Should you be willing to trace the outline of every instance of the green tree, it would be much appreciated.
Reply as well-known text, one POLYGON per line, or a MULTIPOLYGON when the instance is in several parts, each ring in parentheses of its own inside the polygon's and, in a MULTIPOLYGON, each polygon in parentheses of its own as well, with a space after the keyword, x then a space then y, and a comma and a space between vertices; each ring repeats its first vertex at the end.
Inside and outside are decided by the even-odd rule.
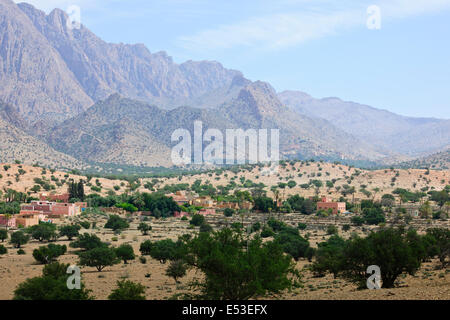
POLYGON ((0 229, 0 240, 3 242, 8 239, 8 234, 7 230, 3 229, 0 229))
POLYGON ((21 231, 15 231, 11 236, 10 242, 17 248, 19 248, 23 245, 29 242, 30 237, 23 232, 21 231))
POLYGON ((294 285, 293 280, 288 275, 295 274, 292 259, 288 256, 284 255, 282 247, 277 243, 271 241, 263 243, 259 237, 252 239, 247 243, 244 239, 243 234, 235 230, 225 228, 219 231, 211 233, 201 233, 196 237, 187 241, 188 252, 185 258, 187 264, 202 271, 204 275, 203 281, 195 284, 201 293, 196 298, 218 300, 244 300, 264 296, 268 294, 276 294, 294 285))
POLYGON ((65 300, 63 301, 72 300, 91 300, 95 298, 90 295, 91 291, 86 289, 83 283, 81 283, 81 288, 76 290, 70 290, 67 286, 67 281, 69 276, 66 272, 70 264, 61 264, 56 262, 47 265, 44 267, 42 276, 28 279, 17 287, 14 292, 14 300, 65 300))
POLYGON ((108 297, 109 300, 134 300, 132 301, 141 300, 145 300, 145 288, 143 285, 127 280, 122 280, 117 282, 117 288, 113 290, 111 294, 108 297))
POLYGON ((263 196, 264 197, 259 197, 254 199, 254 205, 253 210, 258 210, 262 212, 266 213, 272 210, 276 207, 276 205, 272 198, 267 197, 263 196))
POLYGON ((42 246, 37 249, 34 249, 33 254, 34 259, 39 262, 42 264, 48 264, 53 262, 60 256, 66 253, 67 249, 68 248, 64 245, 60 245, 50 244, 47 246, 42 246))
POLYGON ((312 271, 317 275, 324 275, 327 271, 333 274, 335 278, 336 278, 343 268, 344 261, 343 252, 346 243, 344 239, 335 234, 330 237, 327 241, 319 243, 316 253, 315 261, 312 266, 312 271))
POLYGON ((111 248, 105 247, 98 247, 93 249, 83 252, 79 255, 80 259, 79 264, 83 266, 95 267, 100 272, 107 266, 111 266, 120 262, 116 255, 115 251, 111 248))
POLYGON ((184 261, 182 260, 176 260, 171 262, 166 271, 166 275, 174 279, 176 284, 177 283, 178 283, 177 279, 184 277, 186 275, 187 267, 184 261))
POLYGON ((60 231, 59 234, 60 237, 67 236, 68 240, 70 241, 75 237, 79 236, 79 234, 80 226, 76 225, 68 225, 64 226, 61 226, 59 230, 60 231))
POLYGON ((106 246, 106 244, 102 242, 100 238, 94 234, 91 234, 85 233, 78 236, 77 240, 74 241, 70 243, 70 247, 75 248, 80 248, 87 251, 95 248, 104 247, 106 246))
POLYGON ((129 226, 129 224, 126 219, 122 218, 117 215, 111 215, 108 220, 104 227, 108 229, 111 229, 115 231, 127 229, 129 226))
POLYGON ((149 230, 150 232, 152 229, 152 227, 146 223, 143 222, 139 224, 138 229, 138 230, 142 232, 143 235, 147 235, 149 230))
POLYGON ((127 244, 122 244, 122 245, 115 249, 116 256, 125 262, 123 263, 127 265, 127 261, 130 260, 134 260, 135 258, 134 250, 133 249, 131 245, 127 244))
POLYGON ((229 217, 233 216, 233 215, 235 212, 235 210, 230 208, 225 208, 224 212, 224 216, 229 217))
POLYGON ((290 227, 284 227, 274 238, 275 242, 279 243, 283 249, 284 252, 290 255, 297 261, 302 257, 307 257, 308 253, 310 253, 310 249, 309 242, 298 234, 298 229, 290 227))
POLYGON ((0 255, 6 254, 7 253, 7 249, 4 245, 0 245, 0 255))
POLYGON ((392 288, 398 276, 404 273, 413 274, 417 271, 421 264, 421 257, 411 244, 407 237, 406 232, 402 229, 397 229, 389 228, 371 233, 367 238, 363 238, 356 237, 349 241, 345 248, 343 253, 344 257, 343 276, 351 281, 356 283, 363 287, 365 286, 367 276, 366 271, 368 266, 373 265, 379 266, 381 270, 382 288, 392 288))
POLYGON ((194 214, 191 219, 190 224, 196 226, 200 226, 205 223, 205 219, 203 215, 198 214, 194 214))
POLYGON ((166 263, 167 260, 173 260, 176 258, 177 254, 178 247, 177 243, 170 239, 164 239, 166 240, 162 240, 154 242, 152 248, 150 252, 150 256, 154 259, 159 260, 162 264, 166 263))
POLYGON ((57 238, 56 227, 56 225, 49 223, 41 223, 39 224, 28 228, 26 232, 30 234, 32 238, 37 240, 40 242, 54 240, 57 238))
POLYGON ((149 240, 147 240, 141 243, 139 251, 140 251, 142 255, 150 255, 151 251, 153 247, 153 245, 151 241, 149 240))
POLYGON ((434 255, 438 256, 439 259, 443 268, 444 268, 450 263, 445 259, 450 258, 450 230, 442 228, 433 228, 427 230, 427 236, 432 238, 431 245, 433 249, 434 255))

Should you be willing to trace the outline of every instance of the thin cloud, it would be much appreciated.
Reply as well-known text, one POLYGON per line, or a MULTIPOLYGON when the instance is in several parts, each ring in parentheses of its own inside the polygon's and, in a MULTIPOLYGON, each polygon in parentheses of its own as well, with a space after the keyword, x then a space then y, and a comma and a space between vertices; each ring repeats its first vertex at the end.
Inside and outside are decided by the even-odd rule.
POLYGON ((358 27, 365 27, 367 19, 366 9, 373 4, 380 6, 382 20, 384 21, 437 12, 450 8, 450 0, 388 0, 372 3, 359 3, 357 7, 344 1, 345 9, 334 7, 331 11, 332 3, 326 5, 324 1, 320 1, 321 5, 311 2, 300 1, 300 3, 309 5, 296 11, 296 12, 276 14, 260 17, 255 17, 235 24, 223 25, 213 29, 205 30, 193 35, 179 37, 178 42, 182 47, 192 50, 225 49, 238 46, 253 47, 260 49, 280 49, 301 44, 310 40, 340 33, 350 28, 358 27), (316 6, 311 8, 311 4, 316 6))

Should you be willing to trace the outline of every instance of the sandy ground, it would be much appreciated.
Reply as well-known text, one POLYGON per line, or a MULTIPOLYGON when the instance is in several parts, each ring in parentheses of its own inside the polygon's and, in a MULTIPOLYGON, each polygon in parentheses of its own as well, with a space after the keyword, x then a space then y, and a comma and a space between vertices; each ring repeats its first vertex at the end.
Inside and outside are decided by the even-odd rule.
MULTIPOLYGON (((150 300, 168 299, 174 295, 187 292, 187 286, 190 281, 201 276, 200 272, 190 270, 187 276, 181 279, 179 284, 175 284, 174 280, 164 275, 168 264, 162 264, 148 256, 145 265, 138 260, 140 243, 148 239, 155 241, 166 238, 176 239, 179 235, 197 231, 188 229, 189 222, 171 218, 165 221, 151 221, 153 229, 149 235, 143 236, 137 229, 138 220, 132 223, 129 229, 118 236, 118 241, 112 241, 114 235, 111 231, 101 228, 97 230, 88 230, 88 232, 94 232, 104 241, 110 241, 114 247, 127 242, 132 245, 137 256, 135 260, 125 264, 120 264, 105 268, 101 273, 94 268, 88 267, 82 267, 82 281, 97 299, 106 299, 115 286, 117 280, 126 279, 143 284, 146 288, 146 298, 150 300)), ((355 286, 341 279, 333 279, 332 274, 319 278, 314 277, 310 272, 304 269, 309 263, 302 260, 297 263, 297 268, 302 271, 303 288, 297 288, 280 296, 268 298, 277 299, 297 300, 322 299, 349 299, 353 300, 366 299, 424 299, 428 300, 442 299, 446 300, 450 299, 450 271, 436 269, 437 262, 425 263, 415 276, 406 276, 401 278, 400 287, 391 289, 371 290, 357 290, 355 286)), ((44 244, 33 240, 23 247, 27 255, 17 255, 17 250, 8 243, 4 243, 8 249, 8 253, 0 257, 0 300, 11 299, 16 286, 28 278, 41 275, 43 265, 37 265, 31 254, 34 249, 44 244)), ((307 232, 311 233, 310 241, 313 246, 327 238, 324 231, 301 231, 303 235, 307 232)), ((64 263, 76 264, 78 260, 73 248, 68 248, 68 252, 57 260, 64 263)), ((96 219, 98 226, 102 226, 106 220, 102 217, 96 219)), ((62 238, 56 243, 69 245, 69 241, 62 238)), ((344 236, 349 236, 348 231, 344 236)))

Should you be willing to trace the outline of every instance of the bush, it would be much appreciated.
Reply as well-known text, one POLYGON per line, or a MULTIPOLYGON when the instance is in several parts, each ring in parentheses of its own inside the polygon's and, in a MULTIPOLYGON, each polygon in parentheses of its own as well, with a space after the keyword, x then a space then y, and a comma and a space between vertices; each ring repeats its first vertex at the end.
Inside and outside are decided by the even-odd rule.
POLYGON ((349 224, 346 224, 342 226, 342 230, 345 232, 349 231, 351 227, 349 224))
POLYGON ((57 259, 56 258, 66 253, 67 249, 68 248, 64 245, 60 245, 50 244, 47 246, 38 247, 40 248, 33 251, 33 257, 34 257, 36 261, 40 262, 42 264, 48 264, 53 262, 57 259))
POLYGON ((251 227, 251 231, 252 233, 261 230, 261 223, 259 222, 254 223, 251 227))
POLYGON ((143 256, 141 256, 140 255, 139 260, 142 264, 146 264, 147 263, 147 259, 143 256))
POLYGON ((134 212, 138 211, 138 208, 133 205, 129 203, 119 203, 121 204, 116 204, 117 209, 118 208, 123 208, 125 211, 130 212, 134 212))
POLYGON ((261 236, 262 238, 266 238, 274 236, 275 234, 271 228, 267 226, 264 226, 261 232, 261 236))
POLYGON ((358 216, 355 216, 351 218, 351 222, 355 225, 358 226, 362 226, 364 224, 364 220, 363 218, 358 216))
POLYGON ((17 252, 18 255, 25 255, 26 254, 24 250, 23 249, 19 249, 17 252))
POLYGON ((4 245, 0 245, 0 255, 6 254, 7 253, 7 249, 4 245))
POLYGON ((89 229, 91 225, 90 222, 86 221, 80 221, 79 224, 82 228, 87 229, 89 229))
POLYGON ((112 292, 108 297, 109 300, 145 300, 145 288, 143 285, 127 280, 117 281, 117 288, 112 291, 112 292))
POLYGON ((206 223, 203 223, 200 227, 199 232, 212 232, 213 230, 212 226, 206 223))
POLYGON ((337 227, 333 225, 329 225, 327 228, 327 235, 331 235, 338 234, 338 229, 337 227))
POLYGON ((298 223, 298 229, 301 230, 305 230, 307 227, 308 226, 304 223, 298 223))

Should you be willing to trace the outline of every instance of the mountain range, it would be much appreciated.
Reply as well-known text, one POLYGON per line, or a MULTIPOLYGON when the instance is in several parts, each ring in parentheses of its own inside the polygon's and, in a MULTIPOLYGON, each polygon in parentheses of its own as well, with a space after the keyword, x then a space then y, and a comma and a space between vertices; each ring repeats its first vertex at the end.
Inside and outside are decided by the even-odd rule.
POLYGON ((316 99, 301 91, 288 91, 277 93, 268 83, 246 79, 241 72, 224 68, 218 61, 188 61, 178 65, 164 52, 151 53, 144 45, 112 44, 103 41, 84 26, 76 29, 68 27, 68 15, 58 8, 47 14, 26 3, 16 4, 10 0, 0 0, 0 119, 2 143, 0 147, 0 158, 2 162, 14 160, 37 161, 56 167, 84 167, 90 163, 109 163, 140 166, 170 166, 171 134, 175 129, 185 128, 192 132, 195 119, 202 121, 205 128, 280 129, 280 151, 284 158, 317 158, 335 160, 386 163, 408 160, 447 149, 450 145, 450 120, 405 117, 386 111, 336 98, 316 99))

